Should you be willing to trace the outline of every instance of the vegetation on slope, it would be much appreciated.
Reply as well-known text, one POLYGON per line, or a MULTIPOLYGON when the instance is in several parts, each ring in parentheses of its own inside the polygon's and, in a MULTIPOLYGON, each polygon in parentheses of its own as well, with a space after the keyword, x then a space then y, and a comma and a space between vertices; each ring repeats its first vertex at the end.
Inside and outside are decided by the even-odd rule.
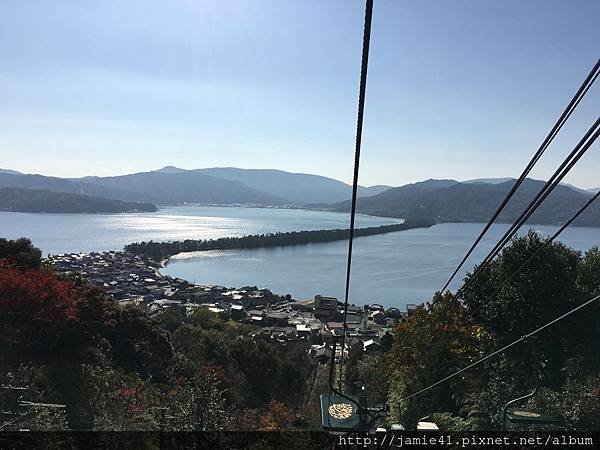
MULTIPOLYGON (((41 264, 40 254, 28 240, 10 241, 0 239, 0 337, 3 344, 0 354, 0 385, 27 388, 17 393, 21 400, 66 405, 66 409, 43 409, 22 417, 17 427, 33 430, 148 430, 193 431, 231 429, 261 429, 268 430, 309 426, 301 408, 314 363, 309 359, 305 342, 284 345, 264 339, 249 336, 254 327, 228 321, 202 308, 189 317, 178 309, 169 309, 152 318, 144 309, 132 306, 122 307, 101 291, 77 280, 63 278, 41 264)), ((18 414, 26 411, 18 403, 19 397, 10 398, 10 389, 0 393, 0 409, 18 414)))
POLYGON ((0 189, 0 211, 43 213, 104 213, 143 212, 154 212, 158 209, 152 204, 147 203, 127 202, 85 195, 66 193, 61 193, 44 190, 5 187, 0 189))
POLYGON ((465 292, 463 301, 458 301, 451 293, 439 294, 395 327, 393 344, 389 352, 374 357, 363 355, 353 360, 348 370, 347 387, 364 385, 372 400, 382 402, 387 398, 392 409, 389 422, 399 421, 411 428, 419 418, 430 415, 445 431, 500 430, 502 408, 509 400, 530 392, 535 384, 540 360, 546 360, 547 364, 540 391, 526 406, 563 419, 566 430, 600 430, 600 333, 600 303, 593 304, 540 333, 538 350, 534 352, 532 345, 520 344, 485 362, 476 368, 409 400, 400 400, 547 323, 600 293, 600 250, 596 246, 584 254, 555 242, 545 249, 496 295, 491 295, 543 242, 539 235, 532 233, 524 237, 516 238, 484 272, 476 278, 465 292))
MULTIPOLYGON (((378 195, 357 199, 357 210, 362 213, 387 217, 412 217, 419 216, 434 217, 439 222, 487 222, 513 185, 514 180, 497 184, 481 183, 461 183, 451 180, 429 180, 388 190, 378 195)), ((591 195, 560 184, 532 216, 527 223, 554 225, 564 223, 580 208, 588 201, 591 195)), ((545 183, 541 181, 526 179, 498 218, 498 223, 512 223, 531 201, 545 183)), ((600 204, 593 204, 584 215, 573 223, 579 226, 600 226, 600 204)), ((318 205, 322 209, 338 211, 347 211, 351 208, 349 201, 328 206, 318 205)))
MULTIPOLYGON (((0 240, 0 337, 5 345, 0 355, 0 383, 4 386, 26 386, 25 397, 27 401, 66 404, 68 408, 23 417, 21 426, 33 430, 89 429, 96 430, 131 430, 310 429, 310 412, 302 409, 315 364, 308 358, 306 344, 290 342, 283 344, 252 337, 252 326, 233 323, 201 308, 189 318, 178 309, 168 309, 154 318, 138 307, 120 306, 101 292, 79 281, 60 277, 42 264, 39 251, 27 240, 12 241, 0 240)), ((555 242, 547 247, 495 296, 491 295, 543 242, 539 235, 532 233, 515 239, 488 268, 471 283, 460 302, 451 293, 439 294, 395 326, 393 339, 382 340, 383 354, 351 353, 346 370, 346 390, 362 392, 371 407, 388 401, 392 412, 386 423, 400 422, 411 428, 419 418, 428 415, 444 430, 499 430, 504 403, 529 391, 535 383, 540 358, 547 361, 542 387, 527 406, 562 419, 568 430, 600 430, 600 304, 593 304, 539 334, 540 343, 535 354, 523 343, 481 364, 478 368, 407 401, 400 399, 463 367, 572 309, 600 293, 600 249, 596 247, 582 253, 555 242)), ((4 395, 0 400, 3 411, 18 407, 4 395)))
MULTIPOLYGON (((286 246, 329 242, 348 239, 348 229, 334 229, 328 230, 282 232, 270 234, 252 235, 240 237, 230 237, 211 240, 190 240, 166 242, 154 242, 154 241, 134 243, 125 246, 125 251, 145 256, 155 260, 159 261, 179 253, 186 252, 214 250, 241 249, 286 246)), ((435 222, 429 219, 406 220, 403 224, 386 225, 382 226, 361 228, 355 230, 355 237, 374 235, 432 226, 435 222)))

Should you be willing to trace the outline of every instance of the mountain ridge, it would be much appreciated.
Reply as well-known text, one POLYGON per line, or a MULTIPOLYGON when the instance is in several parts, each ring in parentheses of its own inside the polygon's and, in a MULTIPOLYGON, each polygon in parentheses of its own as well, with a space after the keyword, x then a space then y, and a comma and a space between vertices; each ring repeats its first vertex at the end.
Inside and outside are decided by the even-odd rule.
POLYGON ((0 187, 0 211, 40 213, 113 213, 136 212, 154 212, 158 209, 153 205, 148 203, 128 202, 92 196, 70 193, 62 193, 38 189, 29 189, 14 187, 0 187))
MULTIPOLYGON (((90 176, 78 178, 62 178, 33 174, 0 173, 0 186, 15 187, 30 189, 45 189, 57 192, 83 194, 125 201, 151 202, 158 204, 182 204, 187 203, 210 204, 235 204, 273 206, 298 206, 315 201, 331 203, 348 199, 351 195, 351 186, 337 180, 319 175, 293 173, 275 169, 210 168, 186 170, 173 166, 166 166, 158 170, 106 177, 90 176)), ((360 196, 374 195, 387 190, 390 186, 378 185, 369 187, 360 186, 359 191, 360 196)))
POLYGON ((22 175, 22 173, 14 170, 8 169, 6 169, 0 168, 0 174, 9 174, 18 175, 22 175))
MULTIPOLYGON (((391 189, 375 196, 361 198, 357 202, 357 211, 366 214, 389 217, 433 217, 439 222, 487 222, 513 185, 515 180, 502 183, 462 183, 447 179, 440 185, 439 180, 428 180, 420 183, 415 183, 391 189)), ((558 185, 527 223, 552 225, 564 223, 584 204, 589 200, 591 194, 581 192, 565 185, 558 185)), ((526 179, 497 219, 497 223, 512 223, 542 187, 545 182, 538 180, 526 179)), ((580 226, 600 226, 600 204, 594 204, 574 222, 580 226)), ((320 209, 344 212, 350 210, 350 201, 324 206, 320 209)))
MULTIPOLYGON (((239 181, 254 189, 269 192, 276 192, 290 203, 302 204, 314 201, 333 202, 350 198, 352 187, 345 183, 326 176, 296 172, 290 172, 277 169, 247 169, 232 167, 211 167, 187 170, 187 172, 202 173, 218 178, 239 181)), ((384 185, 358 187, 359 196, 375 195, 391 187, 384 185)), ((171 166, 167 166, 158 170, 186 170, 171 166)))
POLYGON ((204 174, 187 171, 180 172, 174 171, 165 172, 157 171, 151 171, 110 177, 86 177, 82 179, 87 183, 136 193, 142 201, 149 201, 161 204, 198 203, 211 204, 254 204, 277 205, 285 204, 285 199, 252 188, 238 181, 221 179, 204 174))
MULTIPOLYGON (((157 170, 109 177, 92 176, 66 179, 41 175, 0 172, 0 187, 44 190, 61 193, 84 195, 127 202, 139 202, 163 205, 178 204, 232 205, 286 207, 301 207, 337 211, 349 211, 350 186, 340 181, 318 175, 292 173, 276 169, 244 169, 229 167, 220 167, 186 170, 171 165, 157 170), (323 201, 331 198, 342 201, 323 201)), ((487 221, 514 183, 515 178, 478 178, 461 182, 450 179, 430 179, 393 188, 383 185, 361 188, 357 211, 367 214, 393 217, 430 216, 441 222, 487 221)), ((559 223, 565 220, 565 212, 573 211, 573 205, 579 205, 593 193, 567 184, 562 184, 532 219, 541 224, 559 223)), ((498 220, 508 222, 520 212, 541 186, 542 181, 527 179, 498 220)), ((600 227, 600 220, 580 218, 577 223, 588 223, 600 227)))

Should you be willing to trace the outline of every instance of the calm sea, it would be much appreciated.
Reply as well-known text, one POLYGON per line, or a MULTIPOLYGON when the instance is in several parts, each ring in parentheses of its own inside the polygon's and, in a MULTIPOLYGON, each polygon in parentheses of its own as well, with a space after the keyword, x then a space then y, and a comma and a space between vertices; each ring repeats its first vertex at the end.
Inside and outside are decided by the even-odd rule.
MULTIPOLYGON (((28 236, 45 254, 97 250, 117 250, 131 242, 145 240, 205 239, 282 231, 341 228, 348 227, 348 214, 298 210, 184 206, 164 208, 155 213, 103 215, 0 213, 0 236, 11 238, 28 236)), ((417 229, 383 235, 359 238, 355 242, 350 301, 356 304, 374 303, 402 307, 406 304, 428 300, 434 291, 440 288, 482 228, 483 224, 442 224, 426 229, 417 229)), ((205 252, 201 254, 186 254, 173 257, 162 273, 202 283, 232 286, 257 285, 281 294, 290 293, 296 299, 309 298, 319 293, 342 297, 347 246, 346 241, 321 244, 265 249, 205 252)), ((561 236, 561 240, 568 245, 581 250, 600 244, 600 228, 569 228, 561 236)), ((494 225, 466 266, 470 270, 487 252, 506 229, 508 225, 494 225)), ((393 219, 359 216, 356 223, 360 227, 394 223, 393 219)), ((547 236, 555 231, 556 227, 532 226, 536 230, 547 236)))

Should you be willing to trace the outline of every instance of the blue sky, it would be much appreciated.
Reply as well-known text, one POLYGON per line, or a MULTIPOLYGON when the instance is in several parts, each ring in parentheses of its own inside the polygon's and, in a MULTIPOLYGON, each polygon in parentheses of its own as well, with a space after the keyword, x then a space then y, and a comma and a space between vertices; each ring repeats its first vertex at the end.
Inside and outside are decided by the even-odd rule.
MULTIPOLYGON (((167 1, 7 0, 0 3, 0 167, 58 176, 109 175, 152 170, 168 164, 188 168, 219 166, 270 168, 322 174, 346 181, 351 179, 364 1, 352 0, 181 0, 167 1)), ((429 178, 469 178, 517 176, 600 54, 600 2, 593 0, 469 0, 375 0, 360 183, 397 185, 429 178)), ((532 175, 546 178, 600 111, 600 81, 532 175)), ((600 186, 598 143, 567 180, 583 187, 600 186)))

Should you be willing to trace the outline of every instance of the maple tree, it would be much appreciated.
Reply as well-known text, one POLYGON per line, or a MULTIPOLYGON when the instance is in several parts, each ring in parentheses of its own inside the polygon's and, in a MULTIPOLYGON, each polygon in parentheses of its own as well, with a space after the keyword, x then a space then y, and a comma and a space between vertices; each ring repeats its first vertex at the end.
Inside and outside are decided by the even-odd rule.
POLYGON ((78 290, 73 283, 61 279, 55 274, 48 271, 22 268, 10 265, 5 260, 0 262, 0 314, 10 319, 10 323, 14 325, 25 321, 37 324, 56 324, 77 319, 77 299, 79 295, 78 290))
POLYGON ((293 419, 293 414, 289 407, 282 402, 276 400, 272 400, 266 409, 266 412, 260 417, 260 429, 264 431, 276 431, 291 428, 291 423, 293 419))

